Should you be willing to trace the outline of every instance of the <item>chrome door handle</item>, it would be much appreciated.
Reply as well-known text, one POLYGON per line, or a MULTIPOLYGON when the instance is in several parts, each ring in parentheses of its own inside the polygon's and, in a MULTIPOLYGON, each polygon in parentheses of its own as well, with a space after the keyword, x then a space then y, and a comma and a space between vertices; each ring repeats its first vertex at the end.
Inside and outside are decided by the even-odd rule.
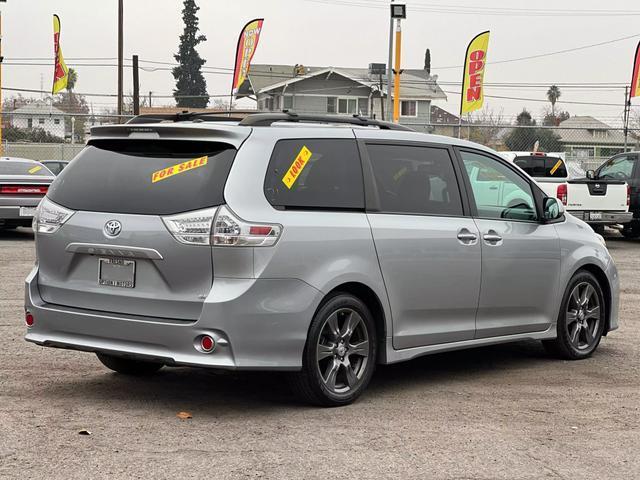
POLYGON ((502 242, 503 238, 498 233, 493 230, 490 230, 490 231, 483 235, 483 238, 487 244, 497 245, 502 242))
POLYGON ((465 245, 475 245, 478 239, 477 235, 465 228, 463 228, 458 232, 457 237, 460 242, 465 245))

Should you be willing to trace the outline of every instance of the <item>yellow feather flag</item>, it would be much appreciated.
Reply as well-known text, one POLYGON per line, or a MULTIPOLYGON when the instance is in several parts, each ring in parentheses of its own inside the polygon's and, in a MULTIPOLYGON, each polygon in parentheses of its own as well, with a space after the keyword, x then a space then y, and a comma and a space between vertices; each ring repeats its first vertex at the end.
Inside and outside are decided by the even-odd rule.
POLYGON ((59 17, 55 14, 53 17, 54 33, 54 43, 55 61, 53 85, 52 93, 55 94, 66 88, 68 83, 68 68, 65 63, 60 45, 60 36, 61 26, 59 17))
POLYGON ((461 105, 461 114, 469 113, 482 108, 484 100, 484 77, 489 39, 489 30, 476 36, 470 43, 468 47, 465 59, 461 105))

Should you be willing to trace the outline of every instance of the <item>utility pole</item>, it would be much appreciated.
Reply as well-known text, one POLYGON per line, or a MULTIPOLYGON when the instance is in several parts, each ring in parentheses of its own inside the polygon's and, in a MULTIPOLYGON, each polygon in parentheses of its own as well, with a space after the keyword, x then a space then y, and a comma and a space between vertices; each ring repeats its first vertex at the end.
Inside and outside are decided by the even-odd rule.
POLYGON ((149 108, 153 107, 152 106, 152 91, 149 91, 149 108))
POLYGON ((630 92, 629 91, 629 87, 625 85, 625 102, 623 119, 624 131, 624 152, 627 153, 628 137, 628 127, 630 114, 631 100, 629 96, 630 92))
POLYGON ((139 59, 138 55, 133 55, 133 114, 137 116, 140 114, 140 100, 139 77, 139 59))
POLYGON ((118 0, 118 87, 117 110, 118 116, 121 116, 123 112, 123 62, 124 48, 123 15, 124 13, 123 0, 118 0))

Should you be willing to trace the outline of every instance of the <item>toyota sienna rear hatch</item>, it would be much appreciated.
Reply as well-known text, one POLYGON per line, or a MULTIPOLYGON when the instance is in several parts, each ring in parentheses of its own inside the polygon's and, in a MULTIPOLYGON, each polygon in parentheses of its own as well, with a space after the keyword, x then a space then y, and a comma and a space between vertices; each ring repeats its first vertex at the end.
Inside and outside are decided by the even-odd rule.
POLYGON ((56 179, 39 211, 36 223, 39 270, 38 284, 42 299, 49 304, 130 315, 189 321, 197 320, 213 280, 212 251, 209 245, 210 227, 216 207, 224 203, 224 186, 241 140, 227 141, 142 140, 121 138, 90 141, 89 145, 56 179))

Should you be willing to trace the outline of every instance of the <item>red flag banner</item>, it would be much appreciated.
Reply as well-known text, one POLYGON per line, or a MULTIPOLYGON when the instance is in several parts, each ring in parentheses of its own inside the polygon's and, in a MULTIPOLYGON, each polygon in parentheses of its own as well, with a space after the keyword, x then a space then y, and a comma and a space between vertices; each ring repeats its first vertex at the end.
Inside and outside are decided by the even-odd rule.
POLYGON ((248 77, 251 61, 255 53, 259 41, 264 19, 255 19, 246 24, 241 33, 238 41, 232 89, 234 96, 248 77))
POLYGON ((636 97, 640 97, 640 41, 636 50, 632 80, 631 87, 631 93, 630 98, 636 97))
POLYGON ((54 46, 55 60, 54 75, 52 93, 55 94, 66 88, 68 81, 68 69, 64 61, 60 44, 60 36, 61 26, 59 17, 55 14, 53 17, 54 33, 54 46))

